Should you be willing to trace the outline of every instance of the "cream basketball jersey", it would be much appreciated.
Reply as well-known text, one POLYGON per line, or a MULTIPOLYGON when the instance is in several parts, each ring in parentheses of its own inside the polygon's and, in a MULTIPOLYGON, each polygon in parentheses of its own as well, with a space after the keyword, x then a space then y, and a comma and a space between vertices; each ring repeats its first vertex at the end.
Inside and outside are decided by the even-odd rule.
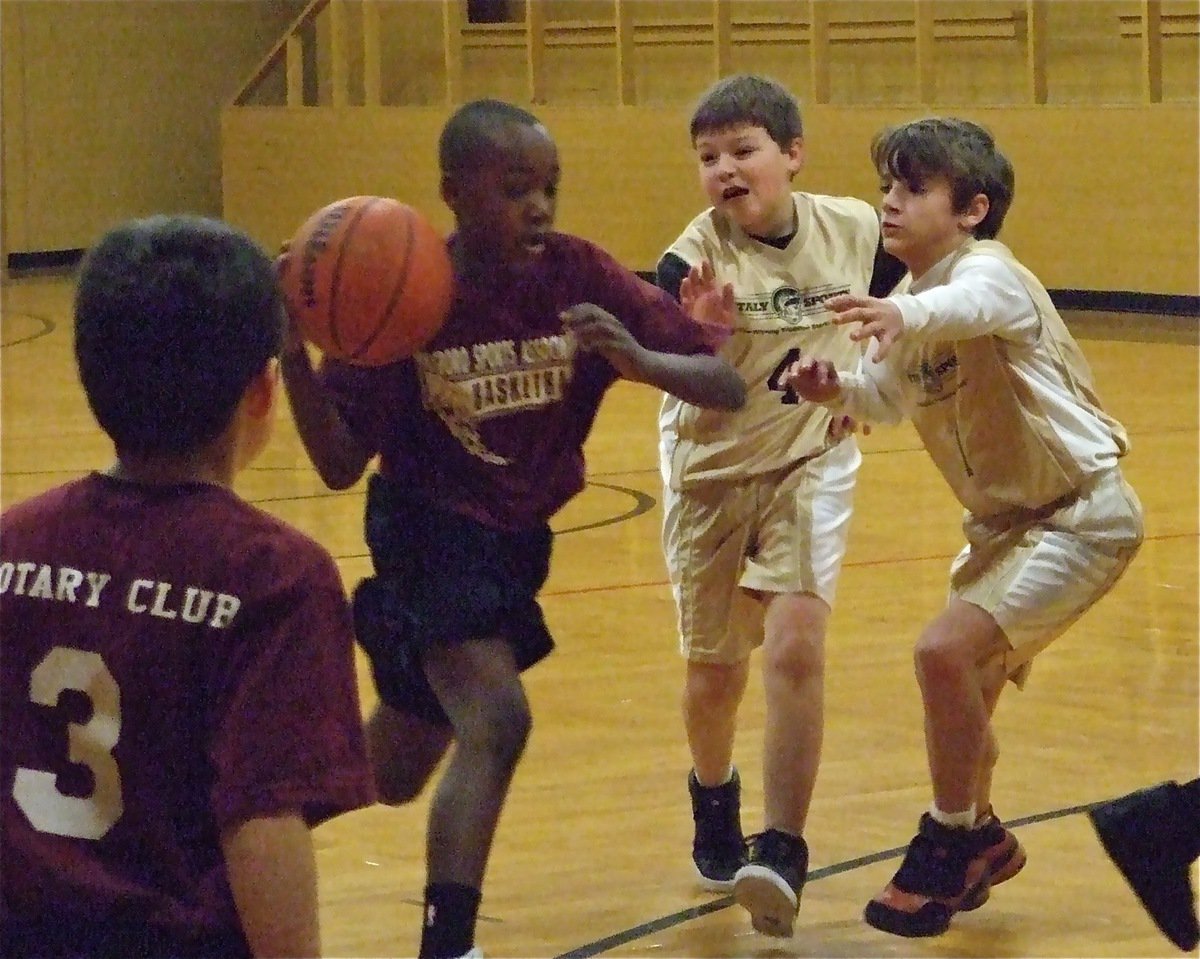
POLYGON ((854 198, 825 196, 794 192, 798 229, 783 250, 751 237, 726 216, 710 208, 692 221, 668 251, 693 266, 708 260, 719 284, 732 283, 738 315, 733 332, 719 353, 735 367, 747 385, 747 399, 743 408, 735 412, 702 409, 667 394, 660 412, 661 451, 664 480, 678 490, 708 480, 734 480, 783 468, 821 449, 831 414, 823 407, 801 401, 799 408, 781 402, 784 395, 775 385, 783 366, 796 359, 801 351, 833 360, 840 369, 859 369, 863 347, 849 340, 849 328, 835 326, 823 300, 839 293, 867 295, 880 233, 877 214, 869 204, 854 198))

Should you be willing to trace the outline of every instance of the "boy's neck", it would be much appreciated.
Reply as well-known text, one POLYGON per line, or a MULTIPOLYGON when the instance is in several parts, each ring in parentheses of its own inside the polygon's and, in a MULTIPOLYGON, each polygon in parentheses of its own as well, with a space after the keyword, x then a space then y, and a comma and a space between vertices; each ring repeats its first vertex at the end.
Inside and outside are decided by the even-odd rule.
POLYGON ((771 241, 778 241, 786 237, 789 242, 794 237, 799 227, 799 212, 793 197, 789 193, 786 207, 781 206, 774 214, 770 222, 764 225, 762 233, 756 230, 744 230, 749 236, 772 245, 779 245, 771 241))
POLYGON ((147 486, 166 486, 188 484, 206 484, 232 488, 235 471, 232 459, 213 457, 207 451, 202 454, 175 456, 144 456, 119 453, 115 462, 103 472, 112 478, 147 486))
POLYGON ((476 246, 460 239, 451 246, 451 257, 456 267, 467 276, 476 276, 485 275, 493 279, 499 279, 515 272, 515 265, 495 256, 493 250, 486 246, 476 246))
POLYGON ((974 240, 972 235, 966 234, 943 246, 925 251, 921 251, 919 255, 909 257, 909 261, 904 261, 909 270, 914 283, 920 281, 932 268, 957 251, 964 245, 974 240))

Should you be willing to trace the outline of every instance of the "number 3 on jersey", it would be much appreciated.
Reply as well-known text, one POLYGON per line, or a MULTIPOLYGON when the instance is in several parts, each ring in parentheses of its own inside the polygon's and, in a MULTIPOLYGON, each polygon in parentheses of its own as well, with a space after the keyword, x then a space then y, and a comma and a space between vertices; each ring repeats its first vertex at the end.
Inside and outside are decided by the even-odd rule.
POLYGON ((51 707, 57 705, 60 694, 66 690, 77 690, 90 700, 92 712, 86 723, 68 723, 69 762, 86 766, 93 774, 94 788, 89 797, 68 796, 58 790, 55 773, 18 767, 13 786, 14 799, 29 821, 39 831, 70 837, 95 840, 103 837, 120 818, 124 811, 119 768, 112 754, 120 734, 120 692, 114 678, 99 654, 68 647, 54 647, 41 661, 31 674, 30 698, 33 703, 51 707))

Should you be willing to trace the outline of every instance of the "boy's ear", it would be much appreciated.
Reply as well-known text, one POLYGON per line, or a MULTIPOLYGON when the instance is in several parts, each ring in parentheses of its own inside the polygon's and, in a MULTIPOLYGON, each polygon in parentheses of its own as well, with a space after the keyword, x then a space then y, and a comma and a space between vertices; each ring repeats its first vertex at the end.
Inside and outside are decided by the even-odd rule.
POLYGON ((802 137, 795 137, 788 145, 784 152, 788 159, 788 165, 789 173, 793 176, 797 174, 803 167, 805 159, 805 154, 804 141, 802 137))
POLYGON ((443 201, 453 212, 458 194, 458 185, 452 174, 443 174, 440 180, 440 194, 443 201))
POLYGON ((261 419, 269 416, 275 406, 280 385, 280 366, 278 358, 272 357, 267 361, 262 370, 249 380, 243 397, 242 406, 246 413, 254 419, 261 419))
POLYGON ((986 194, 978 193, 970 200, 964 212, 959 215, 960 227, 966 232, 973 233, 974 229, 980 224, 990 210, 990 201, 986 194))

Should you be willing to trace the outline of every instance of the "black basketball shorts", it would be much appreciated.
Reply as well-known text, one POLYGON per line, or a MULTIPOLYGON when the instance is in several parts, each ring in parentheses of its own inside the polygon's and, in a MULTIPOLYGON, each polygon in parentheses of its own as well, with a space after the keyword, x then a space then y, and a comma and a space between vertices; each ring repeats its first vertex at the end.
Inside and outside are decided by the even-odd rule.
POLYGON ((553 535, 547 525, 515 532, 492 529, 472 519, 436 505, 404 485, 375 474, 369 479, 365 515, 365 531, 376 574, 360 582, 352 598, 357 639, 369 658, 378 695, 386 705, 441 725, 450 723, 426 678, 421 655, 428 646, 482 638, 503 638, 511 645, 518 669, 525 670, 547 656, 555 646, 536 598, 548 574, 553 535))

